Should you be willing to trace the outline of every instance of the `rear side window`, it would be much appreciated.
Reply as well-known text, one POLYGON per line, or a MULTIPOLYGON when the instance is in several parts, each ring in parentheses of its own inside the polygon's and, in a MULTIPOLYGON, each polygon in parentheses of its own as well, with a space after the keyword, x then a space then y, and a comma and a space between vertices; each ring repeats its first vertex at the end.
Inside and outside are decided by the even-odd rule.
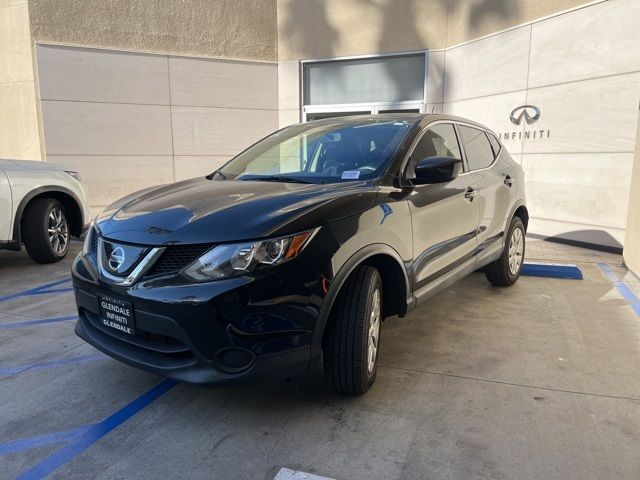
POLYGON ((460 149, 453 125, 451 124, 438 124, 429 127, 416 146, 412 155, 412 159, 416 162, 428 157, 441 156, 461 159, 460 149))
POLYGON ((484 131, 474 128, 463 126, 459 126, 459 130, 469 166, 470 171, 482 169, 490 166, 494 160, 494 155, 492 147, 484 131))
POLYGON ((494 156, 497 157, 501 147, 499 142, 496 137, 492 134, 487 132, 487 135, 491 144, 492 148, 493 148, 494 156))

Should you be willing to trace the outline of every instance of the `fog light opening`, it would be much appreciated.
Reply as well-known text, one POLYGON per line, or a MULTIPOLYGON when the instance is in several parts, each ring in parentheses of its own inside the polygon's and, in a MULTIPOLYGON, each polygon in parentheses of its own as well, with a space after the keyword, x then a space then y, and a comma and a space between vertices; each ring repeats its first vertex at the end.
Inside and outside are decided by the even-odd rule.
POLYGON ((216 353, 215 360, 218 368, 227 373, 238 373, 249 369, 253 364, 255 360, 255 355, 250 351, 246 349, 235 347, 228 347, 220 350, 216 353))

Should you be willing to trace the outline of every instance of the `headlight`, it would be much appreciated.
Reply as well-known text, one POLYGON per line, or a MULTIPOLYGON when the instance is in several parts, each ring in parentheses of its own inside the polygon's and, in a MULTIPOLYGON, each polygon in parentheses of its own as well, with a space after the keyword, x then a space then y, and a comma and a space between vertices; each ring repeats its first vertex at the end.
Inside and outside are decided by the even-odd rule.
POLYGON ((67 171, 65 172, 74 178, 79 181, 81 181, 81 176, 78 172, 72 171, 67 171))
POLYGON ((208 251, 181 272, 185 276, 193 281, 202 282, 242 275, 264 267, 281 264, 296 257, 306 246, 317 230, 316 229, 285 237, 237 244, 221 244, 208 251))

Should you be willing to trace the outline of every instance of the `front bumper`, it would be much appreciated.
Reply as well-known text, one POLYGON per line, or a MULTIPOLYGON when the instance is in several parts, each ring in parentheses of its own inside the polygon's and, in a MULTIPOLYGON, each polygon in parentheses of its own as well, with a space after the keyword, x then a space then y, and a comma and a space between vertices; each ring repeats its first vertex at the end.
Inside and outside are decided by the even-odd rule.
POLYGON ((104 353, 129 365, 163 376, 186 382, 213 385, 224 385, 263 380, 278 380, 304 375, 311 360, 311 345, 322 298, 320 276, 297 266, 292 262, 261 277, 241 277, 200 284, 186 283, 178 277, 162 277, 141 281, 130 287, 117 286, 98 279, 89 258, 80 256, 74 262, 73 281, 79 319, 74 330, 77 335, 104 353), (136 334, 131 335, 104 325, 99 314, 99 295, 107 295, 133 304, 136 334))

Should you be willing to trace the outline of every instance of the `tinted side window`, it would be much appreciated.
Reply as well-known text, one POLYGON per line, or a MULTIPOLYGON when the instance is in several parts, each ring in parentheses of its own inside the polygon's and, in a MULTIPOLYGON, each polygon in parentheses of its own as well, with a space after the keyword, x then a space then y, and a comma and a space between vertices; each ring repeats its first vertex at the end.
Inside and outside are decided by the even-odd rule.
POLYGON ((494 160, 493 150, 485 132, 481 130, 464 126, 459 126, 459 130, 461 135, 470 170, 478 170, 490 166, 494 160))
POLYGON ((496 137, 492 134, 491 133, 487 133, 490 142, 494 152, 494 156, 497 157, 501 147, 499 142, 496 137))
POLYGON ((438 124, 429 128, 424 134, 416 146, 412 155, 413 162, 417 162, 425 158, 435 156, 443 156, 461 159, 461 154, 460 149, 453 125, 451 124, 438 124))

